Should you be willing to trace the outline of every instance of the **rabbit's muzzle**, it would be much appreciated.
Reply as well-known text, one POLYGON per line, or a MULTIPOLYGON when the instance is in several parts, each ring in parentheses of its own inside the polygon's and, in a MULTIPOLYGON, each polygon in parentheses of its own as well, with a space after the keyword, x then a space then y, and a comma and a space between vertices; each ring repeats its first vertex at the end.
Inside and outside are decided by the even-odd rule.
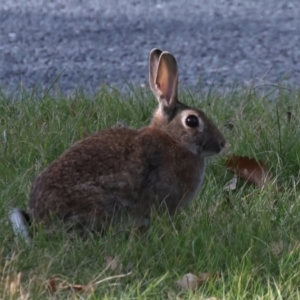
POLYGON ((217 154, 221 152, 226 146, 226 140, 220 132, 219 133, 216 137, 216 135, 212 136, 211 135, 205 139, 200 143, 201 151, 201 156, 203 157, 212 156, 217 154))

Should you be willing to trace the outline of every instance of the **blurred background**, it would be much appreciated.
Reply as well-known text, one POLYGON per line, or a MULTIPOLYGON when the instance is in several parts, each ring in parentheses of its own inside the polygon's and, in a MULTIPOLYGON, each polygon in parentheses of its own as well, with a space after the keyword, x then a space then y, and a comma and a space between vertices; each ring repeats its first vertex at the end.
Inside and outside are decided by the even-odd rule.
POLYGON ((79 86, 90 92, 96 91, 102 83, 106 83, 118 87, 126 86, 127 82, 142 86, 148 85, 148 55, 150 50, 155 47, 172 52, 178 60, 180 75, 180 83, 190 87, 215 85, 226 88, 235 84, 239 86, 268 83, 299 85, 300 73, 300 0, 272 0, 176 0, 170 1, 138 0, 1 0, 0 9, 0 87, 7 91, 15 89, 21 84, 27 88, 39 87, 49 88, 57 79, 62 90, 67 93, 79 86))

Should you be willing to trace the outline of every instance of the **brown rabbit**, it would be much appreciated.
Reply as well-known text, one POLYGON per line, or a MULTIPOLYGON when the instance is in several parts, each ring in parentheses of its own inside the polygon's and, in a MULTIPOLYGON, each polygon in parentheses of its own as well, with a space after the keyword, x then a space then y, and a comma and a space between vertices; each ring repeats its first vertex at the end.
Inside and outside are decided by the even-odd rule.
MULTIPOLYGON (((159 103, 158 107, 149 126, 136 130, 125 128, 116 128, 104 130, 83 139, 76 143, 67 150, 56 160, 49 165, 34 181, 29 200, 29 215, 34 223, 43 223, 46 227, 60 219, 68 228, 80 223, 84 229, 101 230, 109 224, 120 224, 125 221, 136 226, 148 225, 151 209, 167 209, 171 216, 178 209, 187 205, 193 200, 202 185, 205 169, 205 158, 218 153, 224 148, 226 141, 216 126, 207 117, 202 111, 188 106, 178 101, 177 94, 178 76, 176 60, 172 54, 154 48, 149 57, 150 69, 149 76, 150 86, 159 103)), ((15 209, 10 215, 15 231, 27 234, 23 220, 27 213, 15 209)))

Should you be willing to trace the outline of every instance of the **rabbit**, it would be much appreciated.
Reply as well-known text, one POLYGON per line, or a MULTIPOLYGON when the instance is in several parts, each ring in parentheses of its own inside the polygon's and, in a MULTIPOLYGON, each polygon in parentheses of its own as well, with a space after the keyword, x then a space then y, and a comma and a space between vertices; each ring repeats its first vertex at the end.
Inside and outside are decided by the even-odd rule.
POLYGON ((206 157, 220 153, 225 146, 226 141, 222 134, 210 119, 202 111, 179 102, 177 90, 178 84, 178 74, 176 58, 172 54, 155 48, 149 54, 149 79, 150 87, 158 102, 158 106, 149 125, 137 130, 122 127, 106 129, 82 139, 66 150, 63 154, 36 177, 31 190, 29 202, 29 213, 14 208, 10 216, 15 232, 19 232, 28 241, 28 234, 26 227, 29 222, 47 227, 60 220, 68 229, 80 224, 84 230, 93 230, 100 231, 111 225, 126 224, 137 227, 149 225, 150 216, 153 209, 167 211, 171 216, 178 210, 187 206, 195 197, 202 185, 206 166, 206 157))

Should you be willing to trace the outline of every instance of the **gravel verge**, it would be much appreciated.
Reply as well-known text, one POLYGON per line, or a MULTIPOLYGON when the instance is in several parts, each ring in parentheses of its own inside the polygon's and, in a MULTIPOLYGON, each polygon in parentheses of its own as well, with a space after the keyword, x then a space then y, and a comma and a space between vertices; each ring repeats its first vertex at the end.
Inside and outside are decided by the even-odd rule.
POLYGON ((200 80, 204 85, 215 84, 225 86, 248 84, 253 81, 257 83, 266 82, 276 83, 286 75, 289 85, 300 85, 300 1, 272 0, 218 0, 178 0, 174 1, 94 0, 52 0, 2 0, 0 6, 0 86, 5 90, 12 90, 22 83, 25 87, 32 88, 38 85, 44 88, 50 86, 60 73, 59 83, 64 92, 68 92, 79 86, 83 86, 90 91, 94 91, 104 82, 119 86, 126 85, 125 81, 141 85, 147 84, 148 70, 148 52, 155 47, 172 52, 178 60, 181 82, 194 87, 200 80))

